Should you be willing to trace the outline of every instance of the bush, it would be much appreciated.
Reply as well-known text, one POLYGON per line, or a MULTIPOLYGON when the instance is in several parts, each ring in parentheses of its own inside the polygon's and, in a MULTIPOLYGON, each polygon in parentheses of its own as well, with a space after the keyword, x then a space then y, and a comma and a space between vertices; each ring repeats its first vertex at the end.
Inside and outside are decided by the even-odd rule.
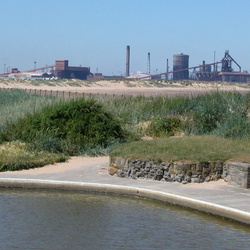
POLYGON ((151 121, 151 122, 146 131, 147 135, 154 136, 154 137, 169 136, 173 136, 179 130, 180 130, 182 124, 180 118, 177 116, 169 116, 165 117, 161 117, 153 118, 151 121))
POLYGON ((26 142, 32 143, 33 147, 54 152, 61 152, 73 155, 78 154, 81 149, 96 147, 98 145, 105 147, 117 141, 125 141, 126 135, 117 119, 115 119, 113 115, 105 110, 102 106, 91 99, 77 99, 50 106, 45 108, 40 112, 33 114, 29 114, 19 120, 15 123, 11 124, 4 130, 0 134, 2 140, 10 141, 17 140, 22 140, 26 142))
POLYGON ((216 134, 222 136, 226 138, 248 139, 249 139, 250 135, 250 125, 249 120, 239 114, 235 114, 235 115, 230 117, 223 123, 217 126, 219 127, 213 132, 216 134))

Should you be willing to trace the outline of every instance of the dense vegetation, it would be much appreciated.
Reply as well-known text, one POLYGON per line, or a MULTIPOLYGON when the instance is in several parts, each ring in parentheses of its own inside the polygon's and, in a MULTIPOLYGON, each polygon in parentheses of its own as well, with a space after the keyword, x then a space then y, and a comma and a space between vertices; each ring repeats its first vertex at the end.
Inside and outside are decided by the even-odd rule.
POLYGON ((7 124, 8 123, 13 123, 18 119, 25 116, 25 115, 37 112, 45 107, 53 104, 59 102, 59 100, 55 98, 51 97, 41 97, 43 96, 38 97, 33 95, 30 95, 21 90, 15 89, 11 91, 7 91, 1 90, 0 93, 0 129, 2 130, 7 124))
POLYGON ((195 135, 214 134, 229 138, 250 139, 249 115, 250 101, 250 94, 242 95, 235 92, 221 92, 217 91, 211 93, 193 98, 181 97, 174 98, 152 97, 153 98, 140 97, 110 100, 101 100, 103 104, 120 117, 123 123, 127 126, 130 131, 133 131, 141 136, 147 135, 155 137, 173 135, 179 133, 184 133, 187 135, 195 135))
POLYGON ((0 131, 0 142, 9 141, 23 141, 29 144, 29 145, 32 150, 44 150, 53 153, 63 153, 69 155, 76 155, 81 153, 86 150, 98 147, 106 148, 107 146, 115 143, 124 141, 126 137, 126 133, 122 129, 118 120, 93 99, 73 99, 73 100, 57 102, 46 106, 42 109, 32 113, 28 113, 13 122, 7 121, 5 128, 0 131))
POLYGON ((27 94, 19 89, 12 91, 0 91, 0 145, 0 170, 11 169, 18 169, 18 163, 21 168, 40 166, 48 163, 36 163, 34 159, 29 161, 27 155, 38 155, 47 154, 46 158, 52 162, 65 159, 70 155, 86 154, 95 155, 106 153, 110 146, 125 142, 134 142, 130 144, 123 144, 123 151, 119 146, 111 152, 115 155, 119 154, 130 155, 129 147, 133 148, 132 152, 138 156, 141 151, 153 158, 162 159, 167 157, 168 151, 165 143, 171 144, 176 138, 167 138, 174 135, 180 135, 184 138, 177 143, 189 144, 189 148, 180 150, 181 146, 176 147, 170 146, 177 151, 171 154, 173 159, 195 158, 195 152, 190 148, 196 148, 196 153, 212 157, 213 154, 205 154, 201 148, 213 151, 213 147, 208 148, 214 143, 219 145, 218 140, 224 137, 223 144, 233 154, 225 154, 224 151, 216 156, 223 158, 232 158, 239 157, 240 148, 231 143, 232 140, 245 146, 244 159, 248 153, 250 134, 249 114, 250 102, 250 94, 242 95, 237 93, 221 92, 212 92, 203 96, 199 96, 191 99, 186 97, 171 98, 155 97, 148 98, 144 97, 107 99, 99 96, 95 99, 78 99, 66 100, 50 97, 41 97, 27 94), (15 145, 14 150, 25 150, 25 156, 21 162, 18 157, 10 160, 11 154, 6 153, 10 149, 9 145, 15 145), (162 138, 149 142, 140 142, 143 137, 162 138), (201 146, 201 138, 213 138, 205 140, 209 143, 201 146), (188 157, 184 156, 185 152, 189 152, 188 157), (163 152, 157 145, 162 145, 163 152))

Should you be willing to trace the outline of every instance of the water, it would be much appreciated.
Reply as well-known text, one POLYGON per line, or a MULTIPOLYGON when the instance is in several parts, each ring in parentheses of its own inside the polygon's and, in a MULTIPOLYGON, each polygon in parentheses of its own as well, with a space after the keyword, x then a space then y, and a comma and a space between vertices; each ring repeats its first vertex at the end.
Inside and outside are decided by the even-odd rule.
POLYGON ((219 249, 250 249, 250 226, 235 223, 215 217, 165 204, 142 199, 90 194, 68 192, 24 191, 0 190, 0 210, 1 214, 0 225, 0 249, 116 249, 219 249))

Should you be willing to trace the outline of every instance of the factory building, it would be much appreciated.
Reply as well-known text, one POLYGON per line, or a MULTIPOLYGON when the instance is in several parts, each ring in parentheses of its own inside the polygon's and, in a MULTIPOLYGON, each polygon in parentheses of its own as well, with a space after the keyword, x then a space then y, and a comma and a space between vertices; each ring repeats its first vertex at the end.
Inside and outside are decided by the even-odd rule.
POLYGON ((246 72, 219 72, 218 75, 220 80, 226 82, 250 82, 250 74, 246 72))
POLYGON ((89 77, 88 76, 92 75, 90 71, 90 67, 84 67, 78 66, 80 67, 74 66, 69 66, 68 64, 68 60, 56 60, 55 65, 55 69, 51 72, 56 76, 54 77, 61 78, 70 79, 74 78, 78 79, 85 80, 89 77))
POLYGON ((228 50, 226 50, 224 56, 221 61, 215 63, 209 64, 205 64, 205 61, 203 61, 203 65, 200 65, 200 70, 196 74, 196 80, 208 81, 212 81, 235 82, 250 82, 250 74, 247 72, 241 72, 241 66, 233 59, 228 50), (233 62, 238 67, 238 71, 235 71, 232 66, 233 66, 233 62), (221 65, 221 69, 219 72, 218 69, 218 65, 221 65), (212 64, 213 66, 213 72, 212 69, 212 64))
MULTIPOLYGON (((47 66, 37 68, 35 67, 32 69, 20 72, 17 68, 12 68, 12 69, 11 73, 6 73, 0 74, 0 77, 8 77, 18 79, 40 79, 57 78, 64 79, 62 78, 69 79, 75 78, 78 79, 85 80, 94 75, 90 72, 90 67, 73 66, 69 66, 68 64, 68 60, 56 60, 54 65, 45 65, 47 66), (48 70, 51 69, 49 73, 44 72, 44 70, 48 70)), ((101 78, 100 77, 99 74, 97 77, 101 78)))

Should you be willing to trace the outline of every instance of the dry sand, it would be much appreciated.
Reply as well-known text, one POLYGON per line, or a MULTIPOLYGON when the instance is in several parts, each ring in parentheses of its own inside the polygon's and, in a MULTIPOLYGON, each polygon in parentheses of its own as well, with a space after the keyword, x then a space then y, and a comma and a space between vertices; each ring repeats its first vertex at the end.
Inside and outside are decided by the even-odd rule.
POLYGON ((232 91, 246 92, 250 91, 250 83, 234 83, 233 84, 218 82, 195 82, 191 81, 175 82, 160 80, 155 80, 151 81, 147 80, 109 80, 87 81, 83 81, 74 79, 68 80, 10 80, 0 79, 0 88, 10 88, 46 90, 71 92, 100 94, 131 95, 141 95, 150 96, 165 95, 170 96, 192 94, 197 94, 215 90, 232 91))

